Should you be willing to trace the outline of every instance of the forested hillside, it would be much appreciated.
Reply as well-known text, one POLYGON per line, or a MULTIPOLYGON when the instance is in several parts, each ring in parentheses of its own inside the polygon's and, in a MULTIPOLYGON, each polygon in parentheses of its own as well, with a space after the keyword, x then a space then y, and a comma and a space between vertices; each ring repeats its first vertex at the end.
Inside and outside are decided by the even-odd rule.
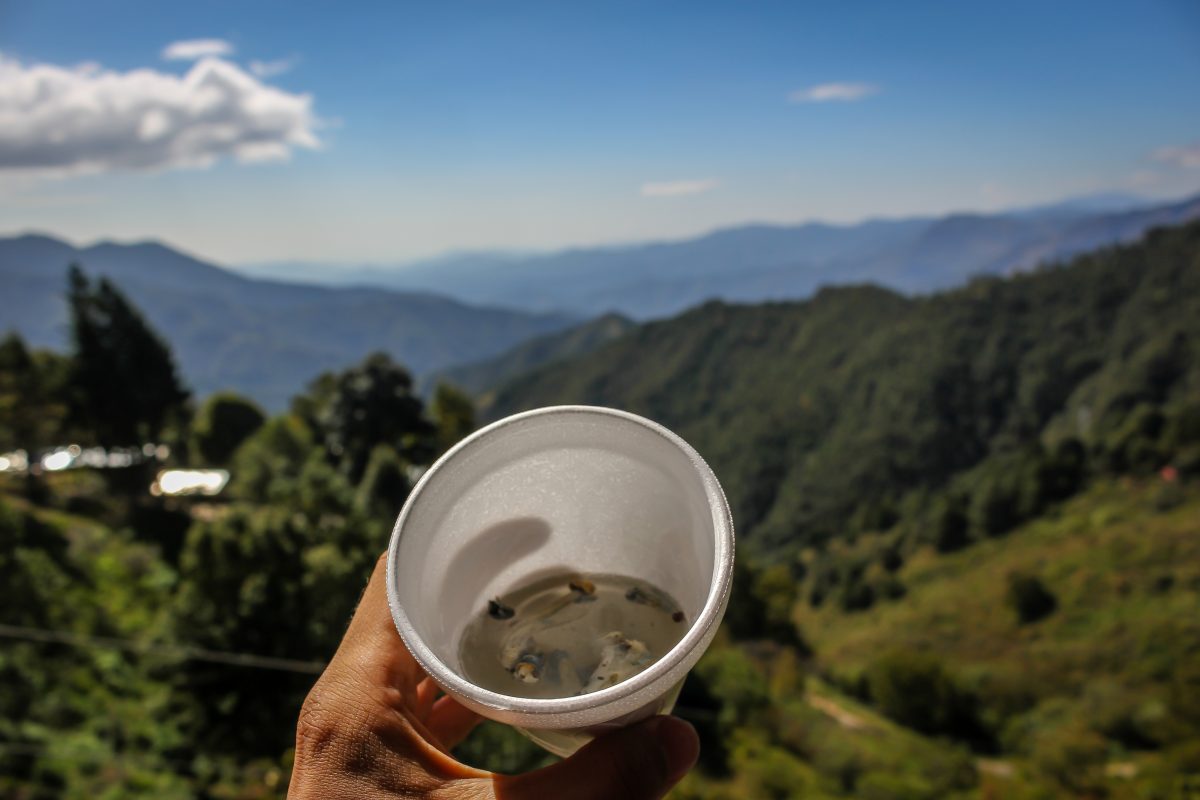
POLYGON ((618 314, 609 313, 575 327, 525 341, 493 358, 459 366, 424 376, 421 383, 431 388, 444 381, 472 394, 484 394, 490 389, 524 373, 552 363, 584 356, 635 327, 634 322, 618 314))
MULTIPOLYGON (((908 506, 923 506, 920 492, 940 491, 986 462, 1000 472, 1055 471, 1069 484, 1074 461, 1151 466, 1161 460, 1154 447, 1168 417, 1200 388, 1200 224, 1154 231, 1140 244, 1097 252, 1061 266, 1007 279, 978 279, 960 290, 911 299, 870 286, 826 289, 808 302, 744 306, 710 303, 673 319, 645 325, 584 359, 550 366, 517 379, 495 392, 490 417, 553 403, 588 403, 626 408, 663 422, 691 441, 713 466, 730 496, 741 535, 759 551, 797 548, 898 518, 908 506)), ((1050 495, 1067 489, 1045 486, 1050 495)))
MULTIPOLYGON (((730 494, 741 535, 733 592, 722 630, 683 688, 677 712, 699 728, 701 763, 675 793, 690 800, 761 798, 1174 800, 1200 779, 1200 557, 1196 536, 1200 507, 1200 225, 1153 232, 1141 245, 1096 253, 1059 268, 915 300, 870 287, 828 289, 807 303, 754 306, 710 304, 665 322, 636 327, 582 358, 550 364, 499 390, 491 414, 552 402, 603 402, 649 415, 681 432, 708 458, 730 494)), ((423 402, 408 371, 382 353, 317 377, 274 417, 239 396, 221 393, 197 404, 181 384, 171 351, 117 286, 75 273, 67 297, 72 344, 66 354, 31 349, 16 335, 0 343, 0 795, 32 800, 66 797, 280 798, 286 791, 299 704, 335 646, 415 475, 476 425, 471 399, 444 385, 423 402), (228 470, 229 484, 218 496, 173 493, 157 470, 200 465, 228 470)), ((549 758, 512 729, 487 722, 455 751, 466 763, 507 772, 527 769, 549 758)))

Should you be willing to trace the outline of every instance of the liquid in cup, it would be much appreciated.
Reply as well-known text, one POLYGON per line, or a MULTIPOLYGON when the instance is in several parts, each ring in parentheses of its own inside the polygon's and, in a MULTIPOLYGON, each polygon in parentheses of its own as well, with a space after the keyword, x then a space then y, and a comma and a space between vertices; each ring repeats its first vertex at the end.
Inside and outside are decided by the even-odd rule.
POLYGON ((491 719, 514 726, 554 753, 568 755, 598 733, 671 709, 685 675, 708 646, 723 615, 731 584, 734 543, 732 520, 718 481, 700 456, 677 435, 649 420, 618 410, 583 406, 562 406, 536 410, 498 421, 467 438, 439 460, 413 489, 394 527, 388 558, 388 596, 397 629, 420 666, 457 701, 491 719), (514 597, 523 588, 569 575, 587 578, 618 576, 669 597, 683 616, 679 640, 639 671, 594 691, 563 697, 522 697, 510 689, 501 692, 471 674, 461 646, 468 629, 492 600, 514 597))
POLYGON ((559 698, 576 696, 605 689, 644 671, 678 642, 687 628, 686 617, 673 598, 662 591, 625 576, 581 576, 568 573, 549 577, 522 587, 504 597, 491 599, 467 626, 458 649, 465 677, 478 685, 499 693, 528 698, 559 698))

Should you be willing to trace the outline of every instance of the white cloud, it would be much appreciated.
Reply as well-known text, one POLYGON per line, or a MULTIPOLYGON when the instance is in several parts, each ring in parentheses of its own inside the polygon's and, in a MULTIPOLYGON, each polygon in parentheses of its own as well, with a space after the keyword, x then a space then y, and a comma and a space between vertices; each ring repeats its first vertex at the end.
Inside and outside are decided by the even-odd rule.
POLYGON ((791 92, 788 97, 789 101, 795 103, 840 101, 845 102, 856 101, 878 93, 880 88, 872 84, 860 83, 828 83, 816 85, 803 89, 791 92))
POLYGON ((700 179, 696 180, 686 180, 666 182, 654 182, 644 183, 640 188, 640 195, 648 197, 659 197, 693 195, 709 191, 717 186, 718 182, 712 179, 700 179))
POLYGON ((1187 145, 1164 147, 1160 148, 1153 153, 1153 159, 1157 161, 1182 168, 1200 168, 1200 140, 1187 145))
POLYGON ((295 56, 269 61, 253 60, 249 62, 249 69, 255 75, 261 78, 268 78, 278 76, 290 71, 298 64, 299 58, 295 56))
POLYGON ((119 73, 91 64, 70 68, 46 64, 27 64, 0 55, 0 173, 55 177, 121 170, 157 170, 205 167, 226 156, 245 162, 286 159, 295 148, 317 148, 321 144, 314 130, 321 124, 313 112, 311 95, 290 93, 265 84, 233 63, 215 58, 202 58, 181 76, 143 68, 119 73))
POLYGON ((166 46, 161 53, 161 57, 167 60, 186 60, 191 61, 206 57, 218 57, 231 55, 234 50, 233 46, 227 41, 219 39, 193 39, 174 42, 166 46))

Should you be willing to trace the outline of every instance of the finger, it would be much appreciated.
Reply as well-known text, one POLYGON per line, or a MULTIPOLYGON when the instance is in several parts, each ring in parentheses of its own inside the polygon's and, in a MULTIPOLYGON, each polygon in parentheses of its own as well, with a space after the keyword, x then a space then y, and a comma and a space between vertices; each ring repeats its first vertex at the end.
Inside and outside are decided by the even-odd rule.
POLYGON ((479 715, 460 704, 453 697, 445 696, 435 702, 426 722, 426 726, 430 732, 446 750, 452 750, 483 720, 479 715))
POLYGON ((432 709, 440 691, 440 687, 429 678, 425 678, 417 684, 413 709, 419 719, 426 720, 432 709))
POLYGON ((375 687, 397 688, 408 696, 415 691, 417 685, 425 676, 408 651, 396 630, 387 601, 386 582, 386 554, 379 558, 334 660, 352 664, 365 671, 367 678, 375 687))
POLYGON ((673 717, 657 717, 604 736, 587 745, 568 759, 540 770, 518 776, 495 776, 496 796, 502 800, 543 800, 549 797, 570 797, 576 800, 606 800, 617 797, 633 800, 658 800, 679 781, 695 763, 699 753, 699 742, 695 732, 689 724, 673 717))

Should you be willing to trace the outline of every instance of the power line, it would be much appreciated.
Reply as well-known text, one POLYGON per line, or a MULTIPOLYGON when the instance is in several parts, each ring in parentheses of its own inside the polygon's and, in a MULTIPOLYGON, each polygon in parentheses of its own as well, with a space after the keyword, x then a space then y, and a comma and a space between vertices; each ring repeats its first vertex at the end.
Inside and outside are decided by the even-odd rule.
POLYGON ((104 751, 83 747, 63 747, 61 743, 53 743, 46 741, 10 741, 0 740, 0 758, 23 756, 51 761, 90 765, 95 764, 125 763, 153 768, 162 764, 173 765, 181 771, 190 769, 193 764, 191 760, 148 751, 130 751, 116 750, 104 751))
POLYGON ((112 637, 92 636, 62 631, 22 626, 15 626, 0 623, 0 637, 20 640, 64 644, 89 649, 99 648, 118 649, 144 654, 150 653, 235 666, 308 674, 319 674, 326 667, 324 662, 301 660, 213 650, 182 645, 162 645, 112 637))

